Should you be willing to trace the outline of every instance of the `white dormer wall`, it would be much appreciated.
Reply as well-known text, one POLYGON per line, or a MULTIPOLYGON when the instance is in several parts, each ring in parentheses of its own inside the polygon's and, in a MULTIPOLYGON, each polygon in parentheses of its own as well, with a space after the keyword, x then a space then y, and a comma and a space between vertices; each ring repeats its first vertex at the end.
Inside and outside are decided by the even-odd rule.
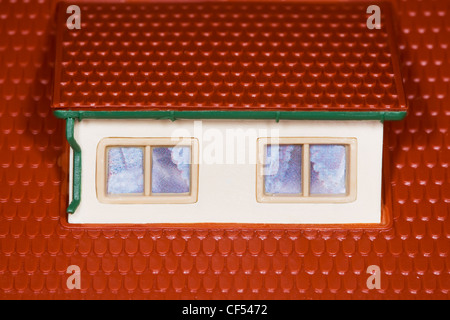
POLYGON ((383 133, 383 124, 379 121, 328 121, 282 120, 277 123, 273 120, 179 120, 172 122, 168 120, 111 120, 85 119, 75 124, 75 137, 82 149, 82 169, 81 202, 75 213, 69 215, 69 223, 96 224, 135 224, 168 223, 178 224, 211 223, 303 224, 348 224, 381 223, 381 192, 383 133), (197 137, 200 153, 198 202, 186 204, 109 204, 99 202, 96 195, 96 167, 97 147, 101 139, 115 137, 197 137), (285 137, 325 137, 357 138, 357 177, 356 200, 348 203, 258 203, 256 197, 256 152, 257 138, 265 138, 274 135, 285 137))

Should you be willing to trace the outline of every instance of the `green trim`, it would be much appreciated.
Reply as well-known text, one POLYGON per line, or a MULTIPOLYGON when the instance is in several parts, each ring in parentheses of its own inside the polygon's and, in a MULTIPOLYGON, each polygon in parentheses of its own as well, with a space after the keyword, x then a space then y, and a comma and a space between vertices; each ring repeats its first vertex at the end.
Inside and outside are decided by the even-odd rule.
POLYGON ((75 121, 74 118, 66 118, 66 137, 69 144, 73 151, 73 179, 72 200, 67 209, 68 214, 74 213, 79 205, 81 200, 81 149, 74 136, 74 125, 75 121))
POLYGON ((173 121, 180 119, 272 119, 277 121, 282 120, 378 120, 382 121, 389 120, 402 120, 406 115, 406 111, 213 111, 176 111, 172 110, 158 111, 145 110, 135 111, 107 111, 103 110, 99 111, 90 111, 54 110, 55 117, 66 119, 71 118, 75 118, 79 120, 86 119, 167 119, 173 121))

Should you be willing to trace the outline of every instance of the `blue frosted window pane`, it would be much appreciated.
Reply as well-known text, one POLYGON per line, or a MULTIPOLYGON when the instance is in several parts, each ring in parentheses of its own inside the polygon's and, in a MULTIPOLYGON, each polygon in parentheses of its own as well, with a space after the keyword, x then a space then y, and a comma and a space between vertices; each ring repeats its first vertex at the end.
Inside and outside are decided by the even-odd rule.
POLYGON ((144 192, 143 154, 143 148, 133 147, 112 147, 107 150, 108 165, 107 178, 107 194, 119 194, 140 193, 144 192))
POLYGON ((310 145, 311 176, 310 185, 310 194, 346 194, 346 170, 347 166, 346 147, 343 145, 310 145))
POLYGON ((152 193, 188 193, 190 190, 190 169, 191 151, 190 147, 156 147, 152 149, 152 193))
POLYGON ((266 156, 264 170, 264 181, 265 193, 272 194, 300 194, 302 191, 301 171, 302 153, 302 145, 266 145, 266 156))

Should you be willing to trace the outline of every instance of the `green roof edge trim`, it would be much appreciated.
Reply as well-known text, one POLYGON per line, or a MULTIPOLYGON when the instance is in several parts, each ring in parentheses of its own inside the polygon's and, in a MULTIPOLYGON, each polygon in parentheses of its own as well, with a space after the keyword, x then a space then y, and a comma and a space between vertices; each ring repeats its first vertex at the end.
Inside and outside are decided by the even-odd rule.
POLYGON ((131 111, 123 110, 119 111, 109 110, 81 110, 77 111, 69 110, 54 110, 54 115, 58 118, 66 119, 73 118, 80 120, 85 119, 165 119, 173 121, 180 119, 255 119, 253 120, 264 119, 268 120, 272 119, 277 121, 282 120, 378 120, 382 121, 389 120, 401 120, 407 115, 406 111, 220 111, 216 110, 208 111, 199 110, 193 111, 181 111, 169 110, 159 111, 145 110, 131 111))
POLYGON ((67 213, 71 214, 75 212, 79 205, 81 201, 81 148, 75 139, 74 134, 75 118, 66 118, 66 137, 69 144, 73 151, 73 177, 72 200, 67 209, 67 213))

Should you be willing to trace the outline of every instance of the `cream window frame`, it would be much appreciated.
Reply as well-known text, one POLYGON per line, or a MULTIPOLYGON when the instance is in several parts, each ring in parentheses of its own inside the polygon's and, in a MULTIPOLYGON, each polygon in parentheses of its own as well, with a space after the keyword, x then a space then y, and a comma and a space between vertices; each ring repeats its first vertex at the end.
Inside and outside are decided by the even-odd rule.
POLYGON ((97 148, 96 171, 96 186, 97 198, 101 203, 114 204, 181 204, 197 203, 198 199, 199 161, 199 144, 198 139, 191 137, 181 138, 104 138, 98 144, 97 148), (151 193, 152 148, 157 147, 184 147, 186 146, 191 147, 191 162, 190 173, 191 177, 189 193, 151 193), (107 182, 107 149, 113 147, 140 147, 144 149, 143 161, 144 177, 144 194, 107 194, 106 190, 107 182))
POLYGON ((257 202, 264 203, 346 203, 355 201, 357 196, 357 138, 325 137, 268 137, 266 138, 258 138, 257 147, 257 155, 256 194, 257 202), (347 154, 346 187, 347 193, 343 195, 320 195, 310 194, 310 162, 309 145, 324 144, 345 145, 347 154), (265 193, 264 172, 266 146, 271 144, 280 145, 288 144, 297 145, 302 145, 302 193, 296 194, 283 194, 271 195, 265 193))

